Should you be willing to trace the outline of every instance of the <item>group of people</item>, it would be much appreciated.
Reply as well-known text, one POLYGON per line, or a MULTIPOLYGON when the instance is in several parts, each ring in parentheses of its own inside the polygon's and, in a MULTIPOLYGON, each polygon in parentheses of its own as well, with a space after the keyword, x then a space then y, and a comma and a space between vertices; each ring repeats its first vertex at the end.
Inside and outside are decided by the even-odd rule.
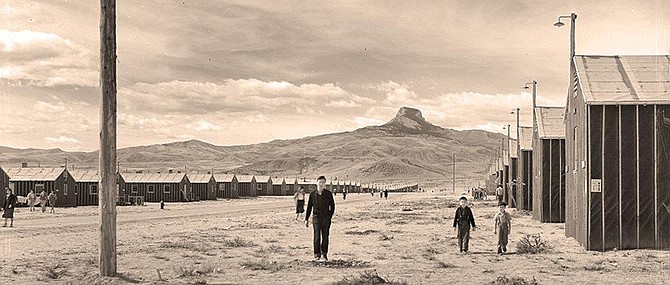
MULTIPOLYGON (((334 196, 332 192, 325 188, 326 180, 325 176, 320 176, 317 180, 317 190, 309 194, 306 214, 304 209, 305 203, 305 191, 303 187, 300 187, 294 196, 296 208, 296 215, 295 222, 297 223, 304 212, 305 216, 304 221, 306 227, 309 227, 310 221, 310 216, 312 216, 314 261, 328 261, 329 233, 332 218, 335 212, 334 196)), ((470 207, 468 207, 468 201, 466 196, 459 197, 459 206, 456 210, 453 222, 453 226, 457 235, 460 253, 465 254, 469 249, 470 229, 475 230, 476 226, 474 216, 470 207)), ((506 204, 503 200, 498 203, 499 212, 494 217, 494 234, 496 234, 498 239, 497 246, 497 254, 502 254, 507 251, 508 237, 511 230, 511 216, 506 210, 506 204)))
MULTIPOLYGON (((6 194, 3 205, 2 209, 2 218, 4 218, 4 223, 3 227, 7 227, 8 219, 10 223, 9 227, 13 227, 14 211, 17 204, 17 196, 13 192, 11 188, 7 187, 5 189, 6 194)), ((56 213, 54 208, 56 203, 57 197, 54 191, 52 191, 47 195, 46 191, 42 190, 39 197, 42 210, 43 213, 46 212, 47 202, 50 206, 50 213, 56 213)), ((36 211, 35 207, 37 199, 36 194, 31 190, 26 198, 27 203, 29 207, 30 211, 36 211)))
POLYGON ((476 187, 472 187, 474 188, 469 189, 469 191, 472 195, 474 200, 487 200, 487 194, 485 189, 476 187))
MULTIPOLYGON (((475 230, 476 226, 474 216, 471 208, 467 206, 468 202, 466 196, 461 196, 459 199, 459 206, 456 210, 453 225, 457 235, 460 253, 466 254, 469 249, 470 229, 475 230)), ((502 254, 507 251, 508 238, 511 230, 511 215, 506 210, 507 204, 503 201, 499 201, 498 204, 499 211, 494 217, 494 234, 496 234, 498 239, 497 244, 497 253, 502 254)))

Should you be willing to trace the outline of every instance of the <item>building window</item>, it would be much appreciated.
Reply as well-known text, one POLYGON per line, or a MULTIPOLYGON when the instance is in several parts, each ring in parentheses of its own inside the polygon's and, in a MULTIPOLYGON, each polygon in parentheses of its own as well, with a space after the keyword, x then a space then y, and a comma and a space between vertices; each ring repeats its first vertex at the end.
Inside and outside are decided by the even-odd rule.
POLYGON ((66 196, 68 195, 68 185, 66 184, 64 184, 64 190, 63 188, 64 192, 63 191, 65 197, 66 196))
POLYGON ((261 184, 257 184, 257 190, 261 190, 262 188, 261 184))
POLYGON ((98 185, 96 184, 92 184, 90 187, 90 195, 97 195, 98 193, 98 185))
POLYGON ((138 186, 136 185, 132 185, 131 189, 131 193, 133 194, 137 194, 138 192, 138 186))
POLYGON ((164 193, 170 193, 170 186, 168 185, 164 185, 164 193))
POLYGON ((80 185, 76 184, 75 183, 74 190, 74 195, 78 195, 78 189, 79 187, 78 186, 80 185))
POLYGON ((155 189, 155 186, 153 185, 148 185, 147 192, 148 193, 154 193, 155 191, 154 187, 155 189))

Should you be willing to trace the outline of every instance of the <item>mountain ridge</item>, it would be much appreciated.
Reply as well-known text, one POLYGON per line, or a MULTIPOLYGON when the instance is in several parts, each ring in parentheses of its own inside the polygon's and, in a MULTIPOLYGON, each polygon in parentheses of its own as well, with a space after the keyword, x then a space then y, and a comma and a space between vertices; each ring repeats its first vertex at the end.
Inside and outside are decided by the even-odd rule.
MULTIPOLYGON (((433 180, 448 180, 451 176, 452 155, 457 153, 457 174, 464 179, 483 179, 488 160, 500 144, 503 135, 480 130, 464 130, 460 131, 439 127, 425 120, 420 110, 402 106, 394 118, 382 125, 364 127, 351 131, 245 145, 221 146, 195 139, 159 144, 122 148, 118 150, 117 157, 122 171, 144 170, 149 171, 170 168, 198 171, 232 172, 242 174, 271 175, 303 177, 323 174, 332 176, 356 178, 360 180, 395 180, 400 181, 433 180)), ((0 147, 0 163, 4 165, 25 162, 43 165, 62 165, 66 157, 69 165, 81 168, 97 168, 98 151, 86 152, 56 152, 41 150, 18 150, 6 151, 4 147, 0 147)))

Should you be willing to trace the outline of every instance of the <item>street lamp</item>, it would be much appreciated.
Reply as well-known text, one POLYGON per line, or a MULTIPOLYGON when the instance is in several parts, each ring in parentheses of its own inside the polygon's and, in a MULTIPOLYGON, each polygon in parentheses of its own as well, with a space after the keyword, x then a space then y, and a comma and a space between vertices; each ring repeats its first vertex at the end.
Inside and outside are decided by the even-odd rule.
POLYGON ((529 84, 532 84, 532 115, 533 129, 535 126, 535 110, 536 106, 537 88, 537 81, 533 80, 533 81, 526 83, 523 89, 530 89, 529 84))
POLYGON ((575 24, 577 16, 574 12, 569 15, 562 15, 558 17, 557 22, 553 25, 560 28, 561 27, 565 25, 561 20, 561 19, 565 19, 570 18, 571 20, 570 44, 570 60, 573 60, 572 59, 575 54, 575 24))

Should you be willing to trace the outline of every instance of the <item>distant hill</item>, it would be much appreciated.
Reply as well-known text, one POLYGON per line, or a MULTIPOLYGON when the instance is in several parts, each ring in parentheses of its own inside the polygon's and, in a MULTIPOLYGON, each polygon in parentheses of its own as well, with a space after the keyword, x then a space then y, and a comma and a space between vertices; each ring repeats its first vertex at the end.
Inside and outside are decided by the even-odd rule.
MULTIPOLYGON (((452 165, 452 155, 456 153, 457 165, 457 180, 477 181, 483 179, 488 160, 495 152, 503 135, 479 130, 457 131, 436 126, 426 121, 419 110, 402 106, 394 118, 380 126, 370 126, 351 131, 287 140, 276 140, 265 143, 235 146, 219 146, 196 140, 119 149, 117 155, 122 171, 142 169, 146 171, 163 170, 167 168, 190 171, 208 171, 277 176, 306 177, 325 175, 343 180, 374 181, 380 182, 393 181, 447 181, 451 179, 452 165)), ((22 161, 34 165, 62 165, 67 157, 68 165, 78 168, 97 168, 98 152, 65 152, 59 149, 44 150, 34 149, 17 149, 0 147, 0 164, 18 166, 22 161)))

